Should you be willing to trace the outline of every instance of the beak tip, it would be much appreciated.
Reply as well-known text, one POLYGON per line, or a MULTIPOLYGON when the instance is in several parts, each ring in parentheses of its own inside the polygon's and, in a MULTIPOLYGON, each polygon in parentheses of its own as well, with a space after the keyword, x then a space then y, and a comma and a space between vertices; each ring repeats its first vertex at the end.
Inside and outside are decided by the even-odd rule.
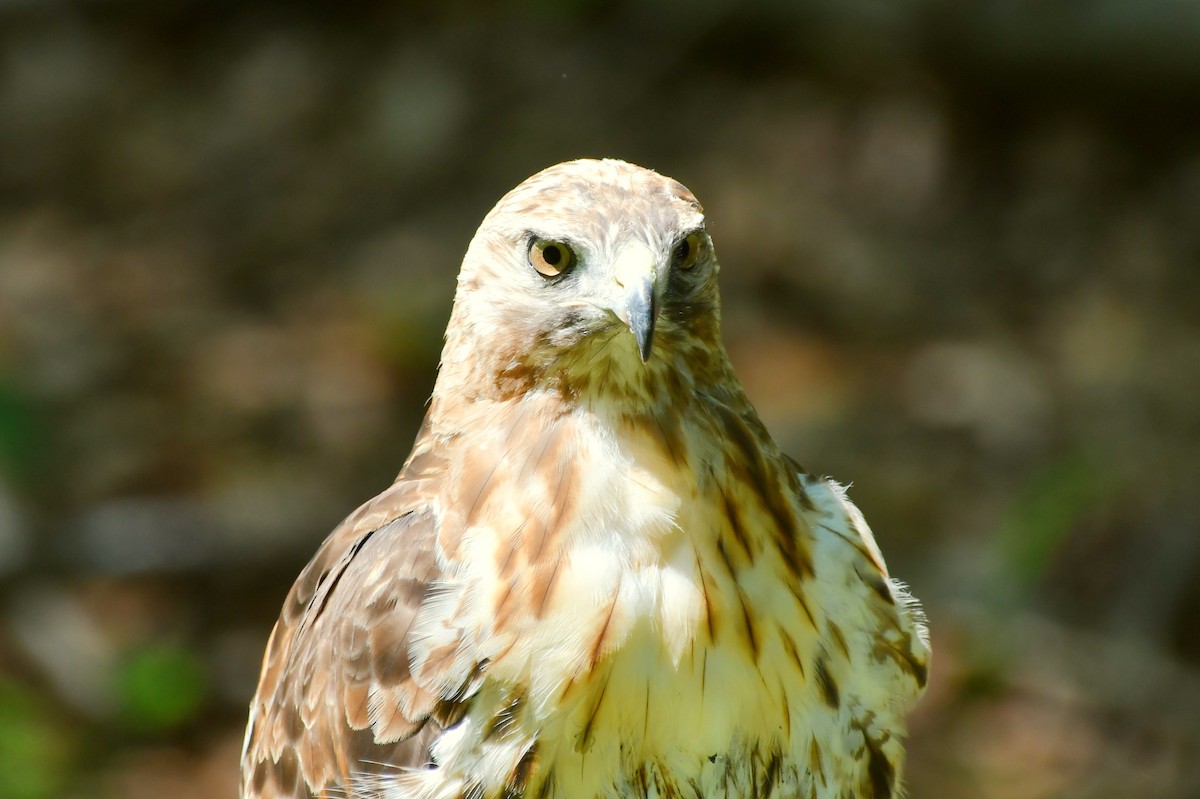
POLYGON ((633 334, 638 352, 642 363, 647 363, 650 358, 654 343, 657 314, 657 305, 652 299, 640 313, 631 314, 631 322, 629 326, 633 334))

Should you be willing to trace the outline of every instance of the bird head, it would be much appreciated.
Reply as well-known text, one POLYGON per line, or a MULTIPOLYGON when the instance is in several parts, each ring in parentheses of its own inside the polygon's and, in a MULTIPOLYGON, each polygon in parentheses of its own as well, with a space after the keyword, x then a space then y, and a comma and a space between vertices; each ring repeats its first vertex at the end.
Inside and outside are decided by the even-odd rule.
POLYGON ((456 373, 457 382, 479 390, 524 391, 537 385, 553 385, 569 393, 618 391, 634 395, 652 393, 665 372, 685 372, 689 382, 706 361, 725 358, 719 342, 718 268, 700 204, 685 186, 656 172, 616 160, 579 160, 559 164, 537 173, 504 196, 484 219, 464 258, 442 368, 456 373))

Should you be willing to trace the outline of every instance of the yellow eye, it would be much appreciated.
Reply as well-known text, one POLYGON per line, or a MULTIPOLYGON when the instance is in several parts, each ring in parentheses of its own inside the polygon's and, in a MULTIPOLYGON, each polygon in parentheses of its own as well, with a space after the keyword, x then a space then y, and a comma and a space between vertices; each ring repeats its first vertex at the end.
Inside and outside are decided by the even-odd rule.
POLYGON ((676 268, 686 270, 692 268, 696 263, 702 248, 702 240, 699 234, 694 233, 689 235, 677 244, 673 252, 673 260, 676 268))
POLYGON ((575 254, 569 245, 561 242, 539 239, 534 241, 530 247, 528 255, 529 262, 538 273, 548 278, 556 277, 566 271, 574 264, 575 254))

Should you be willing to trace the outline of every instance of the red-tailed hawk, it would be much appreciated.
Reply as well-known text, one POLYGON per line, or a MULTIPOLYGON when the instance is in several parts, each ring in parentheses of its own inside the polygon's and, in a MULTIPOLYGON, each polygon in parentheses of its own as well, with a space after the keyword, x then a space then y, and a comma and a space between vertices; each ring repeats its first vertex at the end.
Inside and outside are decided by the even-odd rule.
POLYGON ((774 444, 735 378, 719 335, 718 265, 698 201, 678 182, 624 162, 580 160, 547 168, 512 190, 488 213, 464 257, 439 375, 424 425, 397 481, 339 525, 296 581, 268 644, 242 754, 243 797, 327 797, 429 799, 835 799, 897 796, 899 791, 906 714, 926 683, 929 648, 916 605, 890 578, 868 526, 837 484, 807 474, 774 444))

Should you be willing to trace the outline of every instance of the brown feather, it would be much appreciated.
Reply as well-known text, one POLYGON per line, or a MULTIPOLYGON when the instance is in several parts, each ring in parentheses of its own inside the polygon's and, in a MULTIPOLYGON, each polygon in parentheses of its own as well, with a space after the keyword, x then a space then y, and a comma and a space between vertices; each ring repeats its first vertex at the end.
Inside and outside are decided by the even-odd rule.
MULTIPOLYGON (((417 734, 428 725, 440 726, 430 719, 440 697, 416 684, 410 670, 409 635, 413 621, 439 572, 434 551, 436 524, 420 482, 401 479, 389 490, 360 507, 327 540, 293 587, 267 649, 243 762, 245 797, 307 796, 344 783, 352 773, 393 772, 399 765, 428 762, 428 737, 417 734)), ((428 454, 418 464, 424 474, 431 468, 428 454)))

